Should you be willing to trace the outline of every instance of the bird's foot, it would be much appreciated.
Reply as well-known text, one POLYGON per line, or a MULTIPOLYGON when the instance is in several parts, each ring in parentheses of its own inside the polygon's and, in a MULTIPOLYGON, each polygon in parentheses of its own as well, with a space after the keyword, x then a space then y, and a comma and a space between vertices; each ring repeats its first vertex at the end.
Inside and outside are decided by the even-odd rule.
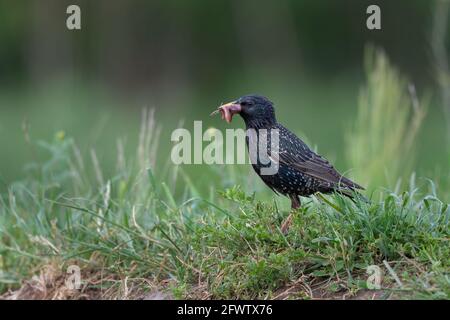
POLYGON ((283 222, 281 226, 281 232, 285 235, 287 234, 292 223, 293 216, 292 212, 283 222))

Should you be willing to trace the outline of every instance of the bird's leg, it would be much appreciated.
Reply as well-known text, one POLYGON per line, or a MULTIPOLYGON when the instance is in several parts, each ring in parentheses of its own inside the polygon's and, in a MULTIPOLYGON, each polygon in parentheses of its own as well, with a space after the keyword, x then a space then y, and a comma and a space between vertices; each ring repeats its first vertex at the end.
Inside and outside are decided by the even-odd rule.
POLYGON ((292 195, 294 196, 289 196, 291 200, 291 212, 287 218, 283 221, 281 228, 281 230, 283 234, 287 234, 287 233, 292 222, 293 215, 297 209, 298 209, 301 207, 301 203, 299 197, 296 195, 292 195))

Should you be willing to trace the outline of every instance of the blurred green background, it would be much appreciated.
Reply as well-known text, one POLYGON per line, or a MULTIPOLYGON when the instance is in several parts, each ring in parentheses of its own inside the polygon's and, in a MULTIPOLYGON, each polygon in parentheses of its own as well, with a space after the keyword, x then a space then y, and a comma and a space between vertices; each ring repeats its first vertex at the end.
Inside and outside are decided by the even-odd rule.
MULTIPOLYGON (((33 142, 52 139, 60 130, 75 139, 84 154, 95 148, 103 168, 112 171, 116 163, 116 138, 124 137, 126 151, 131 155, 137 144, 142 107, 154 108, 157 122, 163 128, 155 171, 161 170, 170 155, 170 133, 179 126, 192 127, 193 120, 204 120, 204 130, 208 127, 226 128, 226 124, 216 118, 210 118, 208 114, 221 103, 249 93, 260 93, 275 102, 279 121, 315 146, 342 171, 348 170, 344 147, 345 135, 355 121, 359 93, 365 82, 363 58, 365 46, 370 43, 385 50, 393 65, 415 85, 419 96, 427 94, 431 97, 428 113, 416 142, 417 157, 415 166, 418 176, 438 179, 449 174, 450 160, 445 120, 437 83, 430 42, 433 19, 434 2, 426 0, 375 1, 382 9, 382 30, 369 31, 366 27, 366 9, 373 1, 358 0, 204 1, 171 0, 167 1, 125 1, 1 0, 0 7, 0 175, 2 191, 10 183, 24 176, 27 163, 45 158, 45 153, 35 149, 33 142), (66 27, 66 9, 69 4, 79 4, 82 14, 82 31, 69 31, 66 27), (32 141, 27 143, 27 131, 32 141)), ((207 177, 206 173, 197 167, 185 168, 200 177, 207 177)), ((232 127, 242 127, 242 120, 232 122, 232 127)))

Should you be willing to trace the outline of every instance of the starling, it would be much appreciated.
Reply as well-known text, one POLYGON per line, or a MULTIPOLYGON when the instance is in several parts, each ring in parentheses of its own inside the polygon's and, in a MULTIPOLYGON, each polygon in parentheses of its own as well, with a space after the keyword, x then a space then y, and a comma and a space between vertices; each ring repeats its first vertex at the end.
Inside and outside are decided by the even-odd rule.
MULTIPOLYGON (((220 112, 223 119, 230 123, 234 114, 238 114, 243 118, 247 130, 252 129, 256 132, 261 132, 262 128, 267 133, 263 139, 267 139, 265 154, 269 155, 270 161, 277 162, 277 172, 273 174, 262 174, 262 169, 271 164, 263 163, 258 155, 257 161, 252 161, 252 165, 255 171, 268 187, 272 189, 275 193, 284 195, 290 198, 293 212, 301 206, 300 196, 308 197, 318 192, 325 193, 339 192, 351 198, 355 193, 355 189, 365 189, 343 176, 323 157, 315 153, 300 139, 293 133, 277 122, 273 103, 263 96, 255 95, 246 95, 235 101, 220 106, 212 115, 220 112), (274 128, 278 134, 278 149, 275 155, 271 153, 271 136, 274 128)), ((247 148, 252 149, 254 143, 261 147, 258 140, 263 137, 258 133, 256 141, 246 137, 247 148)), ((282 225, 281 230, 286 234, 292 219, 292 211, 289 216, 282 225)))

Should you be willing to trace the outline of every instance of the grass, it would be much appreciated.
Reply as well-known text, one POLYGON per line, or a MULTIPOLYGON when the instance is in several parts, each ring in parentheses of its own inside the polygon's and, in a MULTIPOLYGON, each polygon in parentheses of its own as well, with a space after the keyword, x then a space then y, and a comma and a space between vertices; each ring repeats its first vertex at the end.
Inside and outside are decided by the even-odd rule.
POLYGON ((102 176, 101 165, 92 152, 89 162, 82 158, 73 140, 59 133, 51 143, 38 142, 38 147, 46 149, 49 155, 48 162, 30 164, 28 179, 10 185, 8 193, 2 196, 0 210, 0 289, 8 298, 147 298, 152 296, 178 298, 363 298, 366 294, 367 266, 378 265, 385 273, 381 291, 368 291, 380 298, 397 297, 448 298, 450 289, 449 268, 449 226, 450 210, 447 204, 436 198, 433 182, 419 189, 412 178, 408 192, 397 194, 386 191, 382 201, 352 203, 339 195, 312 197, 297 214, 289 234, 284 236, 278 228, 288 213, 277 200, 258 200, 237 186, 203 197, 181 168, 168 170, 166 175, 153 171, 150 160, 138 156, 151 150, 151 137, 156 130, 150 117, 143 125, 137 156, 125 158, 119 146, 117 172, 111 177, 102 176), (70 264, 81 267, 82 289, 74 291, 66 289, 67 268, 70 264), (183 188, 177 191, 173 184, 174 172, 178 172, 177 177, 183 188))
POLYGON ((400 286, 387 279, 384 285, 387 293, 401 292, 437 298, 445 298, 448 294, 448 262, 441 261, 439 257, 448 257, 448 206, 434 198, 421 199, 408 192, 400 196, 388 194, 383 203, 369 204, 362 202, 353 203, 336 194, 324 201, 313 199, 296 216, 291 232, 285 237, 278 228, 285 213, 279 212, 275 204, 255 202, 243 194, 236 196, 234 190, 225 197, 237 203, 238 209, 235 214, 224 219, 214 216, 204 222, 193 240, 197 273, 207 285, 207 290, 212 297, 227 298, 233 297, 246 298, 280 298, 297 286, 290 297, 307 298, 345 294, 351 295, 366 287, 366 271, 368 266, 375 265, 382 267, 384 263, 390 263, 403 280, 400 286))
POLYGON ((358 107, 358 115, 354 127, 347 136, 347 154, 352 168, 360 168, 356 172, 357 179, 371 190, 375 187, 382 185, 394 188, 401 178, 405 179, 413 167, 415 155, 415 141, 425 117, 428 103, 418 99, 414 85, 410 84, 402 76, 390 63, 387 57, 382 51, 369 47, 366 51, 367 84, 360 92, 358 107))
POLYGON ((302 299, 326 298, 339 299, 380 299, 397 298, 448 299, 450 294, 449 203, 436 195, 449 194, 430 180, 418 179, 405 168, 405 160, 412 156, 422 112, 404 91, 405 87, 382 55, 377 58, 369 74, 368 85, 363 94, 353 135, 353 167, 366 168, 365 176, 372 184, 372 191, 365 193, 372 201, 351 201, 338 194, 317 196, 303 200, 303 206, 294 216, 292 227, 287 235, 280 233, 280 225, 289 213, 287 202, 267 191, 248 194, 256 189, 249 166, 211 166, 202 168, 204 181, 187 173, 184 167, 171 165, 171 161, 161 162, 159 148, 161 129, 155 120, 153 112, 143 112, 136 153, 127 153, 122 138, 117 141, 115 159, 107 159, 108 164, 115 161, 115 169, 111 169, 94 149, 82 153, 74 140, 58 131, 51 142, 35 141, 25 125, 26 139, 35 160, 27 166, 25 179, 7 185, 7 191, 0 195, 0 297, 8 299, 26 298, 65 299, 101 298, 106 299, 153 299, 157 298, 302 299), (411 177, 392 191, 381 187, 388 184, 374 184, 385 172, 384 163, 393 165, 388 177, 411 177), (67 271, 75 264, 81 271, 81 288, 72 290, 67 282, 72 274, 67 271), (379 270, 381 276, 378 290, 370 289, 371 270, 379 270))
POLYGON ((445 40, 448 31, 448 17, 450 13, 450 2, 447 0, 437 0, 434 5, 433 24, 430 40, 431 38, 430 44, 434 59, 435 67, 436 80, 439 86, 441 102, 442 107, 447 126, 447 141, 450 141, 450 71, 448 61, 448 55, 445 40))

